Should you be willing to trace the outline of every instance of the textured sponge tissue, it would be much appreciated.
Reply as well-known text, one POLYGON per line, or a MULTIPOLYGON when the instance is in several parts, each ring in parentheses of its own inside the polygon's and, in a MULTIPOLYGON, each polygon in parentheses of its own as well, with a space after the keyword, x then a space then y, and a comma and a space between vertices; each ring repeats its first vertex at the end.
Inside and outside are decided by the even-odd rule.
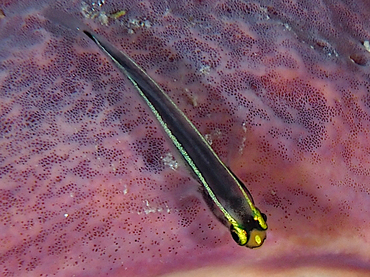
POLYGON ((0 7, 0 276, 151 276, 168 275, 214 276, 370 276, 370 235, 370 1, 299 0, 254 1, 242 0, 176 0, 82 1, 2 0, 0 7), (249 188, 257 205, 268 217, 267 239, 262 247, 252 250, 236 245, 228 231, 211 213, 199 194, 198 185, 176 154, 157 123, 126 78, 122 76, 92 42, 78 32, 66 29, 44 15, 46 10, 65 13, 70 21, 81 21, 137 61, 164 89, 199 129, 222 159, 249 188))

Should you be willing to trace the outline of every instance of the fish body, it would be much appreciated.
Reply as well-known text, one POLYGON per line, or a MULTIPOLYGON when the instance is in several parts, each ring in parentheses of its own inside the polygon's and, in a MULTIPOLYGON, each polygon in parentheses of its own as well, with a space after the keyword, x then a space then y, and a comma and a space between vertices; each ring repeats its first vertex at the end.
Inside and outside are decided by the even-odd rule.
POLYGON ((153 79, 126 54, 120 51, 106 40, 87 30, 78 28, 89 38, 106 54, 123 74, 127 77, 144 100, 162 127, 193 173, 198 182, 202 185, 204 198, 215 216, 230 229, 233 239, 240 245, 252 248, 261 246, 265 240, 267 227, 265 214, 261 213, 255 206, 251 195, 245 186, 218 157, 204 138, 192 123, 153 79))

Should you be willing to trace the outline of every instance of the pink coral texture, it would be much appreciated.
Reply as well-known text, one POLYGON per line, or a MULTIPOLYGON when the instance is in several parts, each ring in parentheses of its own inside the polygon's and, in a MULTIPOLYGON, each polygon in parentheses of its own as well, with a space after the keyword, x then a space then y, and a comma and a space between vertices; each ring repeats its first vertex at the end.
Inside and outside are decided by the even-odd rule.
POLYGON ((252 1, 212 0, 48 1, 44 0, 20 1, 2 0, 0 7, 0 276, 145 276, 370 276, 370 270, 370 19, 369 1, 295 0, 252 1), (126 78, 118 71, 93 43, 77 32, 67 29, 44 15, 47 10, 67 14, 71 21, 79 20, 127 53, 156 80, 211 144, 212 148, 246 185, 251 192, 257 205, 268 217, 267 239, 262 247, 252 250, 236 245, 229 232, 212 214, 202 199, 197 183, 177 156, 158 124, 126 78))

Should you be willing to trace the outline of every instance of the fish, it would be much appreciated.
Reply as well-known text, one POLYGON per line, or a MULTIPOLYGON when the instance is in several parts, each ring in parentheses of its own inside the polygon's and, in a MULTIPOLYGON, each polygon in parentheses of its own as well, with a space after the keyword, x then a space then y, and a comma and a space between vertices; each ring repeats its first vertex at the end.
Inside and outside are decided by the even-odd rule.
POLYGON ((75 27, 95 43, 99 48, 129 80, 151 111, 160 124, 164 131, 183 159, 195 178, 200 183, 203 196, 208 206, 213 213, 230 231, 232 237, 238 245, 250 248, 260 247, 266 239, 267 221, 267 216, 256 207, 251 194, 242 182, 220 159, 205 139, 193 124, 154 80, 132 59, 103 38, 86 28, 79 26, 75 27))

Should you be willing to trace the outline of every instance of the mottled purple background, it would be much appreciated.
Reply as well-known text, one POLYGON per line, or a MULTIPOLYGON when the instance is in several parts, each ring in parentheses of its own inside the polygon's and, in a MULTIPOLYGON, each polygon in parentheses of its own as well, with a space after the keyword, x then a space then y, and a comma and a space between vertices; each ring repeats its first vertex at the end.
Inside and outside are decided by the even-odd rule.
POLYGON ((156 1, 106 1, 101 5, 88 1, 1 1, 0 8, 4 15, 0 20, 0 276, 156 276, 165 274, 190 276, 369 276, 370 272, 370 176, 370 92, 369 75, 370 5, 368 1, 156 1), (214 218, 197 191, 197 185, 182 164, 174 171, 167 160, 172 149, 150 113, 127 81, 99 51, 95 45, 79 34, 65 29, 44 17, 45 9, 69 14, 65 20, 78 19, 128 53, 161 85, 208 139, 217 153, 247 185, 260 209, 268 215, 268 236, 262 248, 252 250, 236 246, 226 228, 214 218), (123 16, 113 17, 119 11, 125 11, 123 16))

